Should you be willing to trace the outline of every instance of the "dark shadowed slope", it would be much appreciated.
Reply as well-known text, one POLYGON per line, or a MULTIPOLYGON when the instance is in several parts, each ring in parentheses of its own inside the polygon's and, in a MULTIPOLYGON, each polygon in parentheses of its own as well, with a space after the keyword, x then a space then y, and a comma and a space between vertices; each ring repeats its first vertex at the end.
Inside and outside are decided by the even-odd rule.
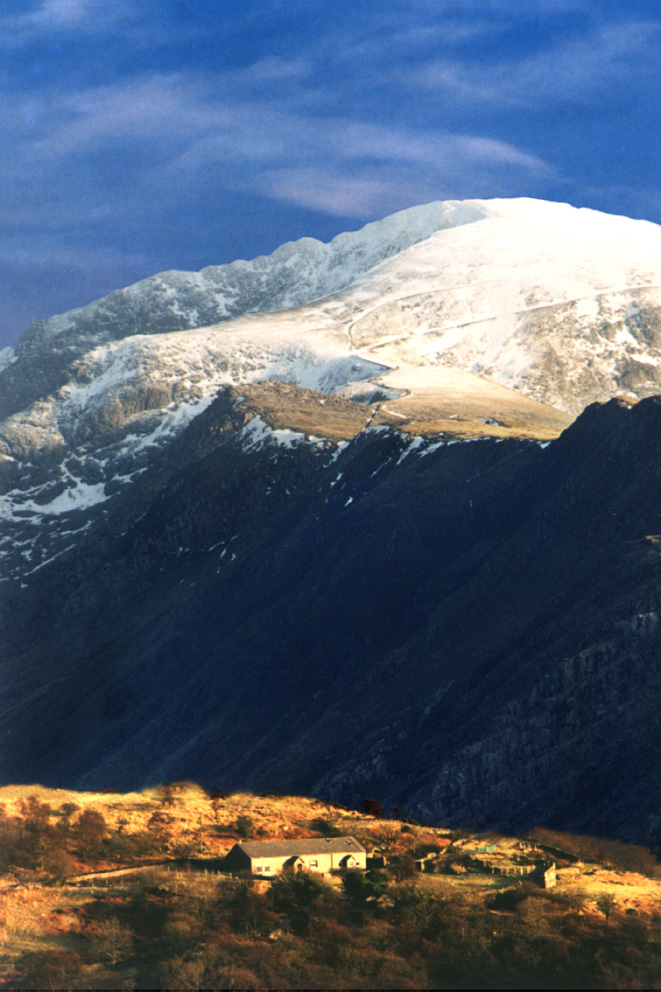
POLYGON ((466 443, 412 440, 386 427, 364 432, 341 450, 324 443, 292 443, 268 433, 249 444, 240 409, 230 395, 220 398, 183 433, 170 457, 154 465, 140 497, 124 504, 121 535, 115 517, 99 524, 7 604, 6 706, 2 717, 4 780, 121 788, 190 776, 231 787, 312 792, 355 803, 368 793, 438 821, 524 827, 538 822, 658 844, 657 741, 661 472, 661 404, 656 399, 591 407, 554 443, 483 439, 466 443))

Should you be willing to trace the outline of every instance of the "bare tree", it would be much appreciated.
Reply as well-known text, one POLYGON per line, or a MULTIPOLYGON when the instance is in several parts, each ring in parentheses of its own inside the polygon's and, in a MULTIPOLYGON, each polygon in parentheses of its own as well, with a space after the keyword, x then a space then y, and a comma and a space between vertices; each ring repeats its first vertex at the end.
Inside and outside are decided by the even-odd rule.
POLYGON ((601 893, 596 900, 597 907, 605 916, 608 923, 609 918, 618 903, 616 899, 610 892, 601 893))
POLYGON ((112 917, 101 923, 98 932, 98 948, 102 956, 114 967, 123 959, 129 956, 132 950, 133 941, 131 932, 125 927, 120 922, 116 917, 112 917))
POLYGON ((217 823, 219 818, 219 813, 222 806, 222 803, 225 798, 224 792, 220 789, 216 787, 209 795, 210 802, 214 815, 215 822, 217 823))

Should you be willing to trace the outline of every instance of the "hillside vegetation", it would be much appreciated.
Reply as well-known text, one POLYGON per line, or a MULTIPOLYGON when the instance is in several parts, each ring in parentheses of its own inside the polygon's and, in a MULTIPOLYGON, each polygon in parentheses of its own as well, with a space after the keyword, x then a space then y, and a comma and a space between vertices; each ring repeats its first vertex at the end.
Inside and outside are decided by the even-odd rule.
POLYGON ((312 799, 208 792, 186 782, 132 794, 78 793, 34 787, 0 788, 2 875, 0 881, 1 986, 5 988, 165 988, 339 988, 343 989, 434 988, 661 988, 661 879, 658 864, 647 851, 614 842, 543 831, 525 839, 422 826, 400 819, 385 819, 375 800, 365 801, 370 815, 312 799), (380 869, 326 876, 289 873, 271 880, 223 874, 221 858, 237 840, 309 837, 351 833, 378 859, 380 869), (545 867, 552 860, 557 866, 557 886, 547 890, 519 873, 537 861, 545 867))

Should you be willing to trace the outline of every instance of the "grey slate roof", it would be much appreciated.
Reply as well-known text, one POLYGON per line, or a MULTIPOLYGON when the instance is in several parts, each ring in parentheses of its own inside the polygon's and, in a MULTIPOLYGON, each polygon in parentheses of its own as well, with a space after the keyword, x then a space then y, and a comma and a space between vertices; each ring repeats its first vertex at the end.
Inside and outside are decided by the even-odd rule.
POLYGON ((365 852, 366 849, 351 836, 320 838, 311 838, 296 840, 253 842, 241 842, 236 845, 252 859, 263 857, 271 857, 299 855, 312 855, 332 852, 339 854, 365 852))

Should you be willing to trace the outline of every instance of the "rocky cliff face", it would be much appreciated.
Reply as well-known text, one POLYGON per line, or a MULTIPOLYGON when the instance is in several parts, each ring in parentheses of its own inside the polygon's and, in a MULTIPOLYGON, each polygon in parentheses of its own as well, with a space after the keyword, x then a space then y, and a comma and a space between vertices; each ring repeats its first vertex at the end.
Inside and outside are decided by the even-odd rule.
POLYGON ((3 734, 12 744, 3 754, 4 779, 121 788, 149 781, 194 777, 226 787, 311 792, 354 803, 370 793, 430 820, 524 828, 537 822, 658 843, 654 788, 659 598, 659 450, 661 406, 654 400, 592 408, 552 444, 488 438, 467 443, 413 439, 387 427, 363 430, 350 442, 307 441, 293 430, 270 429, 256 408, 230 390, 194 420, 134 494, 6 600, 3 734))

